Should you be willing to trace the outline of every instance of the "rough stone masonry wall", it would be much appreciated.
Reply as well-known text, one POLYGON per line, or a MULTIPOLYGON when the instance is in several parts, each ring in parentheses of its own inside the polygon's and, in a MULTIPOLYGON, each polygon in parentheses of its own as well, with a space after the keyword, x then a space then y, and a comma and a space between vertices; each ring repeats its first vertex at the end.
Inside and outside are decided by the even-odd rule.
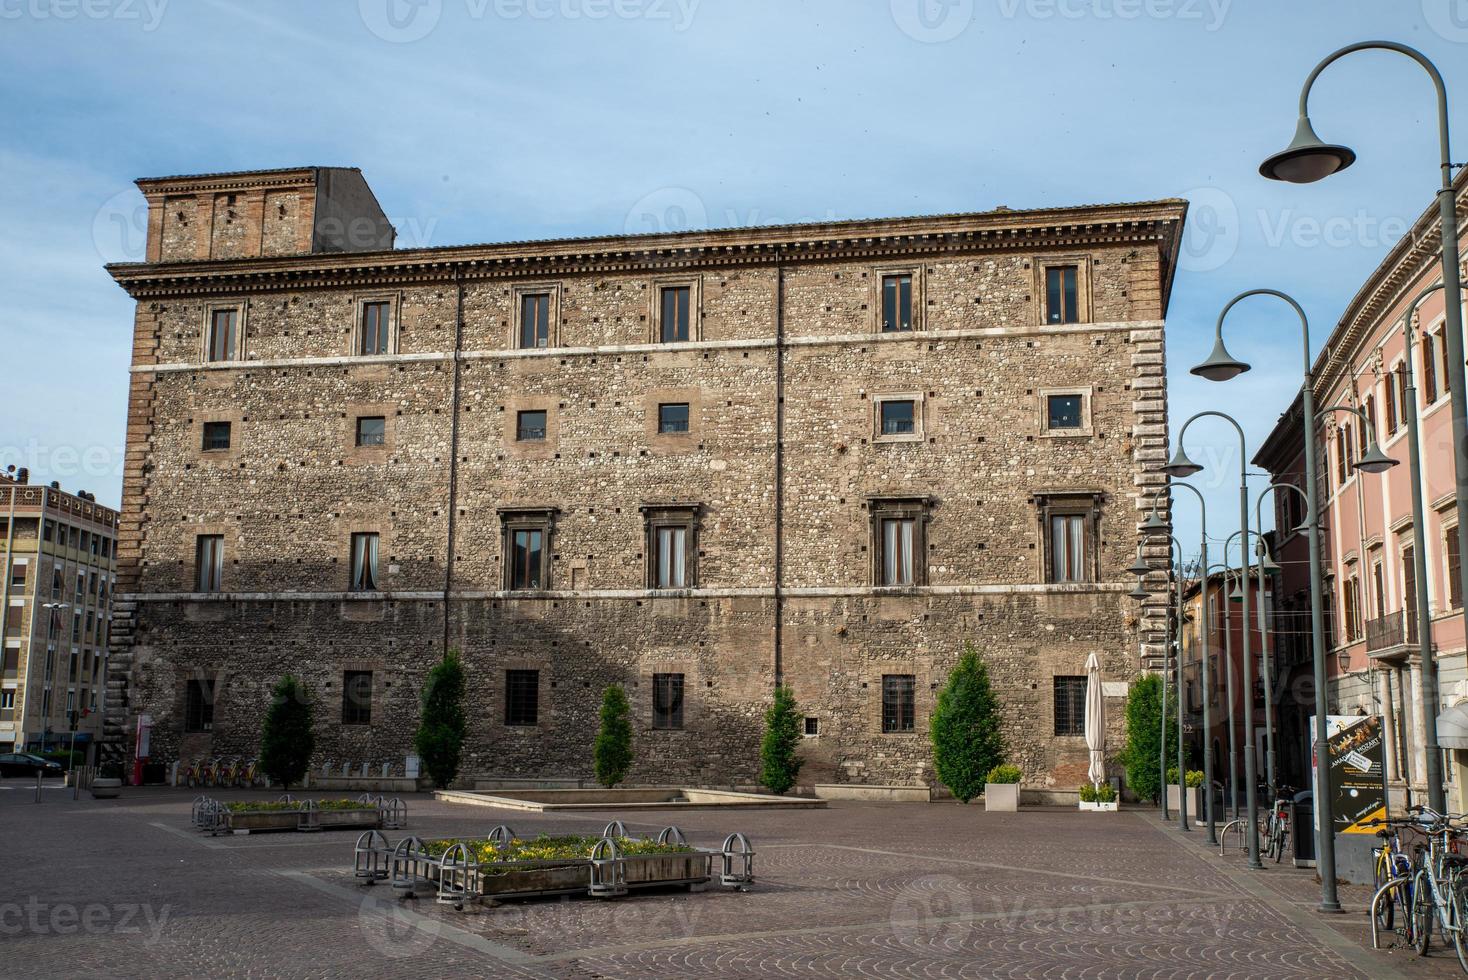
MULTIPOLYGON (((1091 325, 1052 331, 1039 325, 1040 251, 787 265, 783 273, 787 348, 772 346, 781 276, 769 262, 714 269, 469 279, 463 284, 454 583, 448 634, 469 660, 471 774, 499 777, 586 777, 601 688, 626 683, 638 721, 636 782, 754 783, 760 722, 774 678, 776 356, 785 358, 784 560, 783 671, 822 734, 805 742, 806 781, 910 782, 932 778, 925 726, 935 697, 964 640, 975 641, 999 684, 1012 752, 1033 785, 1075 785, 1086 767, 1083 740, 1052 736, 1051 677, 1082 672, 1087 652, 1100 652, 1108 680, 1132 678, 1159 632, 1157 613, 1124 597, 1149 468, 1166 454, 1157 247, 1097 245, 1054 252, 1086 261, 1091 325), (1042 587, 1034 492, 1061 489, 1103 494, 1099 586, 1042 587), (870 590, 868 494, 930 495, 930 590, 878 595, 870 590), (702 504, 698 591, 677 597, 646 594, 641 503, 670 499, 702 504), (556 506, 550 594, 536 598, 502 596, 500 506, 556 506), (648 351, 658 284, 693 279, 702 297, 701 346, 648 351), (882 270, 916 270, 921 332, 895 339, 872 335, 882 270), (555 284, 556 351, 511 351, 517 286, 555 284), (876 444, 871 396, 895 391, 922 395, 924 443, 876 444), (1042 433, 1042 388, 1088 389, 1093 433, 1060 439, 1042 433), (918 676, 918 730, 901 736, 880 732, 881 675, 918 676), (541 670, 541 722, 526 730, 503 725, 503 670, 541 670), (685 674, 685 730, 652 730, 651 677, 657 672, 685 674), (656 434, 658 402, 687 400, 693 411, 688 435, 656 434), (548 440, 529 448, 513 438, 516 411, 546 410, 548 440)), ((457 285, 442 273, 437 278, 176 296, 140 303, 130 424, 123 555, 134 560, 114 679, 131 683, 113 730, 139 709, 153 714, 155 758, 253 754, 270 683, 287 670, 303 675, 318 697, 318 760, 398 763, 409 752, 422 679, 440 651, 448 521, 457 285), (198 364, 208 308, 217 303, 244 303, 246 362, 228 369, 153 367, 198 364), (348 359, 358 303, 383 296, 395 304, 398 358, 348 359), (387 597, 346 598, 349 535, 380 532, 387 597), (192 596, 195 537, 204 532, 226 536, 225 595, 192 596), (191 675, 222 678, 212 734, 182 734, 183 688, 191 675), (340 725, 341 679, 347 668, 374 671, 373 724, 340 725), (351 426, 360 413, 388 418, 387 446, 356 449, 351 426), (223 455, 201 452, 201 425, 229 419, 234 443, 223 455)))

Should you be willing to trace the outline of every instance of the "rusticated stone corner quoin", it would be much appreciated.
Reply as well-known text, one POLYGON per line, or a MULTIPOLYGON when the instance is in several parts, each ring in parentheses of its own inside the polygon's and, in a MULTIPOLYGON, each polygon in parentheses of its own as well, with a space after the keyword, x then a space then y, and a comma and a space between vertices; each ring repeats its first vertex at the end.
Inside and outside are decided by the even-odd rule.
MULTIPOLYGON (((400 773, 411 746, 423 678, 447 646, 463 651, 468 679, 468 777, 511 780, 587 777, 602 689, 625 684, 637 735, 631 784, 755 785, 763 714, 776 681, 791 685, 805 715, 802 783, 919 784, 933 779, 927 721, 965 640, 981 651, 1001 698, 1011 753, 1030 786, 1072 788, 1085 778, 1087 751, 1069 704, 1089 652, 1098 653, 1112 696, 1161 660, 1166 611, 1161 598, 1137 604, 1128 573, 1167 451, 1164 322, 1187 206, 1182 200, 397 250, 392 227, 357 169, 308 168, 139 180, 149 207, 147 261, 107 267, 136 303, 106 737, 130 747, 139 713, 150 715, 154 761, 254 754, 272 683, 287 671, 304 678, 317 704, 317 758, 400 773)), ((1163 576, 1169 547, 1160 535, 1143 551, 1163 576)))

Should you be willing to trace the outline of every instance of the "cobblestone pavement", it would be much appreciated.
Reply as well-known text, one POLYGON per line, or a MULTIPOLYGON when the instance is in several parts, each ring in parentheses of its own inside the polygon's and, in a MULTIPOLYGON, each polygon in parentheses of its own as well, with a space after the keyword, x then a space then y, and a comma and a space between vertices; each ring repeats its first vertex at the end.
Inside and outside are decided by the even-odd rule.
POLYGON ((1362 889, 1342 888, 1347 915, 1324 917, 1312 911, 1317 888, 1310 874, 1277 867, 1249 874, 1238 857, 1220 858, 1142 809, 1100 815, 1050 808, 1000 815, 954 804, 835 804, 829 810, 539 815, 443 804, 411 797, 409 831, 422 837, 479 834, 507 822, 523 836, 540 832, 594 832, 619 815, 634 833, 654 832, 674 818, 695 845, 715 846, 732 830, 746 831, 758 849, 754 890, 646 893, 620 900, 541 900, 464 913, 423 900, 398 904, 387 887, 359 888, 350 873, 353 832, 204 837, 188 828, 191 792, 132 788, 118 801, 72 801, 70 791, 52 787, 36 805, 31 787, 0 780, 0 823, 8 852, 0 888, 0 976, 538 977, 839 976, 908 977, 1444 977, 1460 975, 1450 950, 1420 960, 1408 951, 1370 951, 1362 889))

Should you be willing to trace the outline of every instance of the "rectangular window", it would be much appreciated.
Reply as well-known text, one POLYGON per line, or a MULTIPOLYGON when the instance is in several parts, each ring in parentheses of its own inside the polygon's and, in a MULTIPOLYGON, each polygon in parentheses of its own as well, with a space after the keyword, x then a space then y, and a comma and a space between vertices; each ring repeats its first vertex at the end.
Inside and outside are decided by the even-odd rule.
POLYGON ((385 445, 385 417, 379 416, 357 417, 356 423, 355 442, 358 447, 379 447, 385 445))
POLYGON ((528 293, 521 296, 520 314, 521 318, 519 344, 522 349, 546 348, 549 344, 549 336, 551 295, 547 293, 528 293))
POLYGON ((915 677, 911 675, 884 675, 882 681, 882 732, 887 733, 913 732, 915 728, 915 677))
POLYGON ((371 711, 373 680, 372 671, 344 671, 342 694, 342 725, 369 725, 371 721, 371 711))
POLYGON ((195 733, 208 732, 212 730, 214 714, 213 684, 202 680, 192 679, 187 682, 184 715, 184 727, 186 732, 195 733))
POLYGON ((1386 431, 1389 436, 1395 433, 1399 427, 1398 418, 1398 398, 1396 390, 1397 376, 1395 371, 1388 371, 1384 378, 1384 405, 1386 412, 1386 431))
POLYGON ((1424 405, 1430 405, 1438 399, 1436 339, 1434 334, 1424 332, 1421 342, 1422 376, 1422 388, 1424 405))
POLYGON ((1086 518, 1081 514, 1055 514, 1049 518, 1050 583, 1077 583, 1090 581, 1087 541, 1086 518))
POLYGON ((196 573, 195 592, 219 592, 222 586, 223 550, 223 535, 199 535, 196 540, 196 573))
POLYGON ((663 343, 684 342, 691 340, 691 287, 685 286, 663 287, 661 294, 661 303, 660 338, 663 343))
POLYGON ((1046 269, 1046 322, 1052 324, 1065 324, 1079 322, 1077 286, 1078 267, 1073 265, 1065 266, 1053 266, 1046 269))
POLYGON ((1342 642, 1352 642, 1360 637, 1359 581, 1354 577, 1347 580, 1344 585, 1342 603, 1344 616, 1342 642))
POLYGON ((361 314, 361 332, 359 353, 363 355, 379 355, 389 353, 389 336, 391 304, 385 301, 374 301, 363 304, 361 314))
POLYGON ((882 278, 882 332, 904 332, 913 330, 913 310, 912 275, 889 275, 882 278))
POLYGON ((15 705, 15 688, 7 688, 0 692, 0 710, 13 710, 15 705))
POLYGON ((915 542, 916 520, 912 518, 889 518, 881 520, 880 563, 881 572, 880 585, 897 587, 915 585, 915 542))
POLYGON ((1385 584, 1383 562, 1378 560, 1374 562, 1372 567, 1375 614, 1374 618, 1384 618, 1386 614, 1386 603, 1385 584))
POLYGON ((1366 417, 1360 428, 1360 452, 1364 455, 1370 443, 1378 438, 1374 399, 1368 395, 1362 402, 1362 410, 1366 417))
POLYGON ((684 725, 683 715, 684 675, 680 673, 662 673, 653 675, 653 724, 655 729, 682 729, 684 725))
POLYGON ((352 533, 350 540, 351 557, 350 582, 351 591, 369 592, 378 591, 379 546, 379 534, 374 532, 352 533))
POLYGON ((915 401, 909 400, 890 400, 880 402, 881 435, 908 435, 914 433, 916 420, 915 401))
POLYGON ((214 421, 202 423, 202 451, 220 451, 229 449, 231 442, 231 423, 227 421, 214 421))
POLYGON ((1438 372, 1439 382, 1443 396, 1451 393, 1451 384, 1449 370, 1450 365, 1445 333, 1439 335, 1437 345, 1441 358, 1441 366, 1438 372))
POLYGON ((1350 475, 1348 464, 1347 439, 1345 427, 1338 427, 1335 441, 1336 445, 1337 485, 1342 486, 1346 483, 1350 475))
POLYGON ((1047 396, 1047 429, 1054 430, 1081 429, 1083 424, 1082 408, 1083 396, 1079 394, 1063 394, 1047 396))
POLYGON ((543 410, 530 410, 517 412, 516 441, 542 441, 546 440, 547 420, 547 412, 543 410))
POLYGON ((510 589, 515 590, 538 589, 542 587, 543 530, 539 529, 514 529, 511 535, 512 548, 510 572, 510 589))
POLYGON ((233 309, 211 311, 207 352, 207 359, 211 362, 221 362, 235 360, 238 311, 233 309))
POLYGON ((14 588, 23 588, 27 577, 28 564, 22 563, 18 563, 11 566, 10 585, 14 588))
POLYGON ((689 431, 689 405, 685 403, 665 403, 658 406, 658 433, 663 434, 685 433, 689 431))
POLYGON ((818 717, 810 716, 804 717, 804 735, 812 737, 819 735, 819 721, 818 717))
POLYGON ((1407 425, 1408 413, 1414 408, 1407 403, 1406 367, 1404 362, 1398 364, 1396 371, 1397 378, 1396 382, 1399 402, 1397 409, 1398 418, 1403 426, 1407 425))
POLYGON ((680 526, 656 527, 655 587, 661 589, 675 589, 687 587, 687 552, 688 528, 680 526))
POLYGON ((1445 543, 1444 552, 1446 561, 1448 580, 1448 596, 1451 609, 1460 609, 1463 605, 1463 595, 1460 576, 1461 564, 1461 559, 1457 529, 1452 527, 1445 532, 1445 543))
POLYGON ((1417 625, 1417 589, 1415 563, 1415 552, 1413 546, 1407 545, 1401 549, 1401 556, 1403 575, 1403 606, 1408 627, 1409 640, 1416 637, 1417 625))
POLYGON ((507 670, 505 674, 505 725, 510 726, 528 727, 538 725, 538 709, 539 675, 538 670, 507 670))
POLYGON ((1055 676, 1053 680, 1054 706, 1054 736, 1084 736, 1085 702, 1087 677, 1083 676, 1055 676))

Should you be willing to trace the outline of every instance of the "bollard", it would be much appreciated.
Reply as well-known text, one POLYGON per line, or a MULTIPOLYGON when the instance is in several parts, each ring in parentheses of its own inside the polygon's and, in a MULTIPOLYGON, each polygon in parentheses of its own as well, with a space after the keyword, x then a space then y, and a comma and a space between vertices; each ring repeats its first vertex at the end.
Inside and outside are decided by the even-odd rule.
POLYGON ((42 773, 38 770, 36 774, 35 803, 40 803, 42 796, 42 773))

